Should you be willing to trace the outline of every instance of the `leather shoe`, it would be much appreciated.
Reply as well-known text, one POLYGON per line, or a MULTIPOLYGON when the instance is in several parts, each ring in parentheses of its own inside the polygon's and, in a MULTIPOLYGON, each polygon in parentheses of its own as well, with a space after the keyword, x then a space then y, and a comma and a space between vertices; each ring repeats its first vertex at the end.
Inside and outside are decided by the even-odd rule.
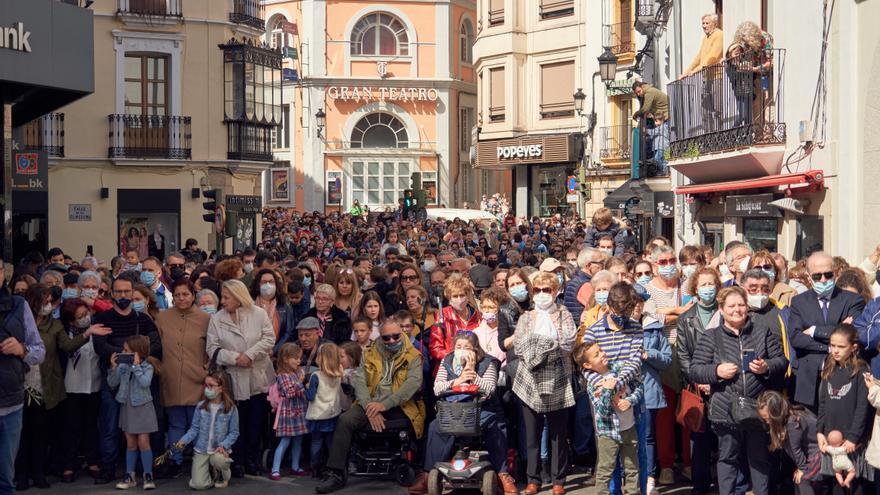
POLYGON ((522 495, 535 495, 540 491, 541 487, 541 486, 535 483, 528 483, 525 489, 522 493, 522 495))
POLYGON ((422 495, 428 492, 427 479, 428 477, 426 472, 420 472, 417 476, 412 485, 407 490, 410 495, 422 495))
POLYGON ((563 485, 553 485, 552 488, 552 494, 555 495, 564 495, 565 493, 565 489, 563 485))
POLYGON ((519 492, 515 484, 515 481, 511 475, 507 473, 499 473, 498 476, 498 483, 502 490, 505 495, 518 495, 519 492))

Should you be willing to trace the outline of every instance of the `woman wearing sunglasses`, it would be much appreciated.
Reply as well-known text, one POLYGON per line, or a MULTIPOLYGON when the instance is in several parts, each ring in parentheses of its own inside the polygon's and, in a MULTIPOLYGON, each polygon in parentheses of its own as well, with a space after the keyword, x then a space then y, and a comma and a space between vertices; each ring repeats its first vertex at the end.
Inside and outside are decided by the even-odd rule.
POLYGON ((542 465, 540 457, 541 437, 546 423, 549 435, 553 495, 564 495, 565 476, 568 464, 568 418, 570 409, 575 403, 571 380, 572 364, 570 353, 576 337, 576 325, 569 311, 563 306, 555 303, 559 288, 558 278, 553 273, 539 272, 532 280, 532 297, 535 309, 526 312, 519 318, 514 336, 514 352, 520 360, 513 382, 513 392, 520 400, 526 440, 528 484, 523 495, 535 495, 541 488, 541 471, 542 465))
POLYGON ((408 309, 406 302, 406 290, 413 287, 422 285, 421 270, 416 266, 412 264, 405 264, 401 270, 398 279, 399 282, 393 291, 388 291, 385 295, 384 304, 387 314, 392 314, 399 310, 404 310, 408 309))
POLYGON ((797 295, 797 291, 792 287, 785 283, 781 274, 771 254, 767 250, 762 250, 755 253, 752 257, 749 264, 749 269, 759 269, 766 273, 770 279, 771 290, 770 299, 773 304, 782 307, 789 306, 793 297, 797 295))

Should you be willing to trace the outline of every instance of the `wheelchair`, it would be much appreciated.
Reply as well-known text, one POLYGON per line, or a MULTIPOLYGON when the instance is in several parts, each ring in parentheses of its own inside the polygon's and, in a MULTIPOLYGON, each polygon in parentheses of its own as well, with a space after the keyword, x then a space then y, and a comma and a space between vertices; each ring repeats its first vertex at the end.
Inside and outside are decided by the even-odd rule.
POLYGON ((352 444, 352 452, 350 456, 348 471, 348 475, 365 476, 393 477, 400 486, 407 487, 413 484, 416 474, 413 464, 416 450, 416 435, 409 421, 405 419, 386 420, 384 432, 375 432, 369 426, 356 432, 352 444))

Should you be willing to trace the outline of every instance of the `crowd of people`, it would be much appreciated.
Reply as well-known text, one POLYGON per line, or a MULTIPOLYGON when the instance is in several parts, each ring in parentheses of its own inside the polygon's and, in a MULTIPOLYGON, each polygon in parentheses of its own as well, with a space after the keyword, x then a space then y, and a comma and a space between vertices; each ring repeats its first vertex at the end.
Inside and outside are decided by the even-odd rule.
POLYGON ((77 261, 57 248, 24 256, 0 292, 0 493, 47 486, 50 474, 67 483, 85 475, 121 489, 156 487, 154 479, 179 476, 188 462, 192 489, 222 488, 243 475, 319 477, 318 493, 330 493, 346 485, 351 447, 358 430, 381 432, 392 424, 406 424, 419 440, 415 463, 421 470, 408 492, 426 493, 428 470, 453 454, 453 438, 442 432, 434 418, 437 401, 473 399, 463 391, 480 392, 482 442, 505 494, 534 495, 546 487, 561 495, 572 465, 594 472, 597 492, 657 494, 658 486, 689 480, 695 494, 706 493, 714 483, 720 493, 867 493, 880 466, 880 421, 872 422, 880 402, 880 383, 872 377, 880 365, 880 287, 877 282, 880 248, 856 264, 820 251, 798 261, 733 240, 717 253, 709 246, 685 246, 676 251, 668 239, 657 236, 639 243, 627 225, 602 208, 590 218, 516 218, 509 212, 499 223, 452 220, 409 221, 389 215, 303 212, 265 209, 260 246, 227 256, 206 253, 190 238, 182 252, 143 257, 136 247, 106 262, 90 257, 77 261))

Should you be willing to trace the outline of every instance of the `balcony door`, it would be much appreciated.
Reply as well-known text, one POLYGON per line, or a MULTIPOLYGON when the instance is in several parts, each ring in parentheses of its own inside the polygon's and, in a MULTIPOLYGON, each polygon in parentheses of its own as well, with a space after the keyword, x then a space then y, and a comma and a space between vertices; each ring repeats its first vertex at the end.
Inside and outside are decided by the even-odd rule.
POLYGON ((149 150, 167 150, 169 146, 169 121, 168 117, 169 103, 169 81, 168 56, 155 54, 125 54, 125 92, 124 145, 126 149, 149 150))

